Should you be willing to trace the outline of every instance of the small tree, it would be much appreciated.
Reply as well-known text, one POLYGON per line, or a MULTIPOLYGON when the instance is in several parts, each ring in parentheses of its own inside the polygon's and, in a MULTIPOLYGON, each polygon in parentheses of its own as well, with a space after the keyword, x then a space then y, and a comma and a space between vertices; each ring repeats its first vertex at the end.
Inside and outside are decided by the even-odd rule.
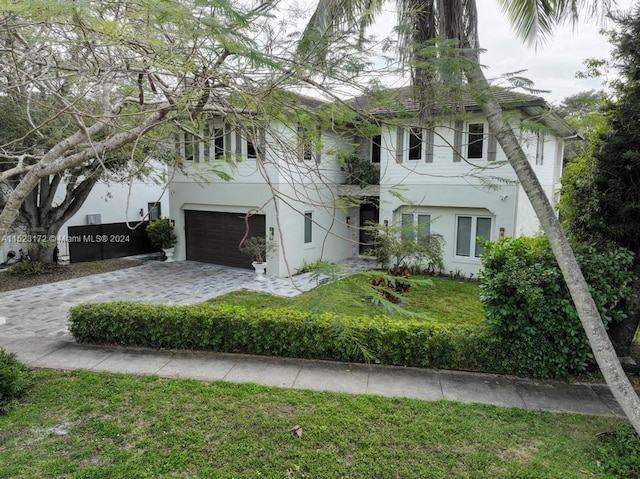
POLYGON ((268 241, 265 237, 259 236, 253 236, 241 243, 240 250, 241 252, 251 257, 253 262, 258 263, 266 263, 267 255, 276 250, 276 244, 272 241, 268 241))
POLYGON ((373 247, 368 254, 376 257, 381 265, 399 271, 404 268, 415 271, 440 271, 444 270, 443 255, 444 238, 440 235, 426 232, 421 229, 421 225, 387 226, 374 225, 369 227, 373 230, 374 236, 373 247))

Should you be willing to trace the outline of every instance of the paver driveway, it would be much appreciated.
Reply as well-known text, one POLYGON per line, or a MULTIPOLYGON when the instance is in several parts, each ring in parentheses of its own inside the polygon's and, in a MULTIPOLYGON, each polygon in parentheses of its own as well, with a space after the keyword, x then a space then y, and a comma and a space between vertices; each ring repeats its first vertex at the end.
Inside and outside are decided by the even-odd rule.
MULTIPOLYGON (((67 318, 69 307, 82 303, 118 300, 132 300, 155 304, 193 304, 234 290, 245 289, 269 292, 285 296, 294 296, 315 287, 317 283, 310 275, 295 276, 293 280, 266 276, 266 281, 256 281, 253 271, 188 261, 169 263, 150 261, 140 266, 8 292, 0 294, 0 324, 0 337, 24 337, 39 336, 64 338, 69 336, 67 318)), ((365 270, 371 263, 353 261, 345 265, 351 270, 365 270)))

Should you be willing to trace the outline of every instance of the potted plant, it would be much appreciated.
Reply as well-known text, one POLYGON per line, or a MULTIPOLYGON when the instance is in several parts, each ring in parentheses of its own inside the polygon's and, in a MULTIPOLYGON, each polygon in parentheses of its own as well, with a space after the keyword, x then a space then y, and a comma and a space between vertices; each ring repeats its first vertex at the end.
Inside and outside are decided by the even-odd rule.
POLYGON ((167 262, 172 262, 177 238, 169 218, 160 218, 150 222, 146 229, 149 240, 154 248, 163 250, 165 254, 167 262))
POLYGON ((253 236, 242 242, 239 250, 251 257, 253 266, 255 270, 257 280, 265 280, 264 275, 266 270, 267 262, 266 263, 268 253, 275 251, 276 246, 273 241, 267 241, 265 237, 259 236, 253 236))

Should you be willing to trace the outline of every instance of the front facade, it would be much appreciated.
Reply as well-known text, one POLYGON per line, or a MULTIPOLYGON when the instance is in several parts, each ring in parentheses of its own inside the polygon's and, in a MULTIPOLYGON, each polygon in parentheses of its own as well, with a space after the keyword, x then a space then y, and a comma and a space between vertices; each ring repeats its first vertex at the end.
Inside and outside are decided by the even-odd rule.
MULTIPOLYGON (((176 220, 178 239, 176 258, 216 263, 249 268, 252 261, 238 250, 244 236, 264 236, 279 246, 269 257, 267 274, 289 276, 318 260, 337 261, 358 256, 366 251, 369 238, 364 226, 372 222, 382 225, 417 225, 420 230, 441 235, 444 240, 445 273, 478 274, 481 250, 477 237, 491 239, 537 233, 539 226, 530 204, 478 109, 471 104, 464 107, 465 115, 441 116, 426 125, 404 107, 402 118, 394 112, 378 112, 380 122, 374 134, 363 137, 347 126, 320 130, 313 151, 304 145, 304 134, 297 125, 278 123, 258 131, 225 123, 224 117, 212 117, 209 122, 220 126, 208 141, 194 141, 187 135, 180 135, 178 146, 186 160, 184 174, 176 173, 171 184, 171 218, 176 220), (377 180, 368 185, 346 185, 347 176, 337 157, 351 150, 375 166, 377 180), (221 170, 232 178, 228 181, 207 173, 221 170), (231 153, 235 161, 225 161, 224 151, 231 153)), ((575 134, 566 124, 549 112, 543 99, 520 95, 521 103, 511 113, 511 122, 549 198, 554 202, 561 175, 564 139, 575 134), (527 127, 534 119, 537 127, 527 127)))

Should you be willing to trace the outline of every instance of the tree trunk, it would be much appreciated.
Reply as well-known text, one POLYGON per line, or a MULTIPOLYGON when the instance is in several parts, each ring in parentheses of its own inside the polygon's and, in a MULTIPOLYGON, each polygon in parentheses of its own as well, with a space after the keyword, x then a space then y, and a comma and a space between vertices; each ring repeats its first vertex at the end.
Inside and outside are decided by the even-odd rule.
POLYGON ((489 123, 489 129, 495 133, 497 139, 515 172, 519 181, 531 203, 551 246, 575 305, 578 315, 585 330, 595 358, 610 389, 636 431, 640 436, 640 400, 624 372, 608 335, 602 322, 597 308, 590 294, 589 289, 554 210, 534 172, 512 129, 505 120, 501 107, 490 92, 490 85, 486 79, 476 56, 472 53, 464 53, 468 63, 464 68, 469 84, 474 85, 482 95, 481 108, 489 123))
MULTIPOLYGON (((137 126, 131 130, 120 132, 106 139, 94 144, 92 148, 88 148, 67 157, 63 155, 87 137, 86 132, 78 132, 64 140, 47 152, 44 158, 26 173, 10 194, 0 214, 0 245, 9 229, 18 216, 22 204, 38 184, 40 178, 62 172, 88 161, 94 160, 131 142, 167 121, 167 115, 173 107, 169 106, 156 110, 137 126)), ((106 121, 106 119, 89 128, 91 134, 99 130, 106 121)))

